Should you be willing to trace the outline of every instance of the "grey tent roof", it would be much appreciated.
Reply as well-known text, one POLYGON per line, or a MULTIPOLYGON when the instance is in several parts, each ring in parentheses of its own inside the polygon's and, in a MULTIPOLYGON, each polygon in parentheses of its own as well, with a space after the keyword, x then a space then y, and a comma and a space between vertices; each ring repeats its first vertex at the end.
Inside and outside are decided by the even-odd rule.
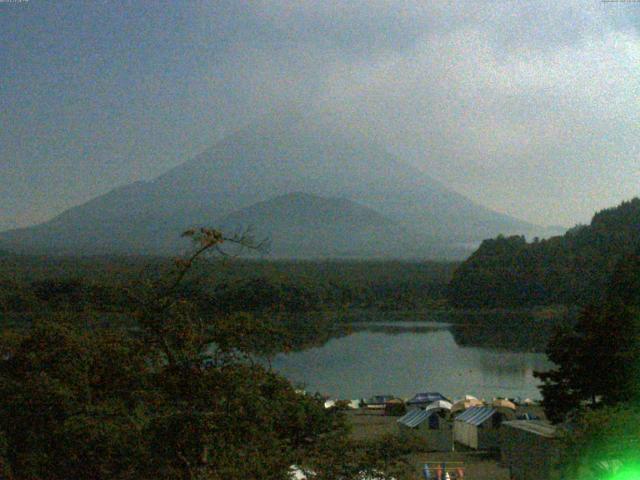
POLYGON ((412 428, 415 428, 429 418, 434 412, 434 410, 429 411, 421 410, 412 410, 397 420, 397 422, 412 428))
POLYGON ((407 404, 420 404, 424 403, 427 404, 432 403, 439 400, 444 400, 448 401, 448 399, 438 392, 425 392, 416 394, 413 398, 408 401, 407 400, 407 404))
POLYGON ((496 409, 489 407, 473 407, 468 409, 455 418, 456 421, 460 421, 476 426, 478 426, 482 424, 496 412, 496 409))

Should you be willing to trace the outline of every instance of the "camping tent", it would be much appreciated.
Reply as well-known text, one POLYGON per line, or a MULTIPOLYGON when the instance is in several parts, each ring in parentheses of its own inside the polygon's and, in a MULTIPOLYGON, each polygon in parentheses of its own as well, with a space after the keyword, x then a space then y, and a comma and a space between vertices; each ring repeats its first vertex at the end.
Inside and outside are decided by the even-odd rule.
POLYGON ((502 462, 509 468, 512 478, 519 480, 531 480, 552 477, 552 470, 559 457, 561 446, 558 439, 558 431, 556 427, 547 422, 538 420, 516 420, 503 422, 500 433, 500 442, 502 462))
POLYGON ((400 432, 403 436, 417 438, 424 443, 426 450, 435 451, 450 451, 452 444, 452 424, 447 418, 448 414, 448 410, 438 409, 433 409, 427 410, 415 409, 410 411, 401 418, 397 420, 400 432))
POLYGON ((392 395, 377 395, 368 399, 364 402, 366 407, 372 409, 384 409, 386 404, 390 401, 396 398, 392 395))
POLYGON ((489 407, 471 407, 456 417, 454 423, 454 437, 456 442, 477 450, 493 450, 499 448, 499 438, 498 430, 503 420, 510 420, 515 417, 515 413, 500 413, 495 408, 489 407))
POLYGON ((452 404, 449 402, 445 400, 439 400, 429 404, 426 408, 426 410, 431 410, 435 409, 444 410, 450 411, 452 408, 452 404))
POLYGON ((515 411, 517 407, 516 406, 515 404, 508 400, 504 399, 495 399, 492 403, 493 407, 498 409, 503 408, 510 409, 515 411))
POLYGON ((483 406, 483 404, 480 400, 473 398, 467 399, 465 398, 454 403, 451 409, 451 413, 454 413, 469 409, 470 408, 483 406))
POLYGON ((432 403, 441 400, 448 401, 448 399, 438 392, 426 392, 422 393, 417 393, 414 397, 407 401, 407 406, 413 408, 423 408, 432 403))

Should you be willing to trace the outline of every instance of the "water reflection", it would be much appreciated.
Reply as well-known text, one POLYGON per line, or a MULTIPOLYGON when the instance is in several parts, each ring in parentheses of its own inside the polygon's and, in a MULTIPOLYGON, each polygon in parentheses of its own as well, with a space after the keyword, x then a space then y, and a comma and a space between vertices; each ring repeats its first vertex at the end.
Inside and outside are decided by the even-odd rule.
POLYGON ((474 346, 522 352, 544 352, 549 339, 558 325, 565 322, 570 322, 571 318, 565 314, 550 318, 538 318, 531 314, 497 313, 489 314, 451 314, 450 320, 453 325, 452 333, 457 344, 464 346, 474 346))
POLYGON ((380 393, 388 393, 408 397, 419 391, 440 391, 445 395, 456 397, 469 393, 479 397, 491 398, 497 396, 540 398, 532 371, 547 369, 550 365, 545 356, 539 353, 514 352, 470 346, 460 343, 460 326, 437 323, 411 322, 354 324, 350 335, 331 339, 322 346, 275 357, 271 365, 295 382, 304 383, 309 391, 317 391, 341 398, 358 398, 380 393))

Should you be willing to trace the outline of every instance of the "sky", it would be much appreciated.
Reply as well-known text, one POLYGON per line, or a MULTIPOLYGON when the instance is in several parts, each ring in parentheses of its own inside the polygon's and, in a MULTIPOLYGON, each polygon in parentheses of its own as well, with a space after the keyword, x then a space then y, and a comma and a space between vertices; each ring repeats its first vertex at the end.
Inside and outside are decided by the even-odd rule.
POLYGON ((619 1, 469 0, 337 0, 97 1, 0 0, 0 230, 38 223, 117 186, 154 177, 198 154, 221 138, 270 111, 293 106, 332 113, 346 127, 366 134, 406 161, 480 204, 540 225, 571 225, 588 222, 594 212, 640 194, 640 2, 619 1))

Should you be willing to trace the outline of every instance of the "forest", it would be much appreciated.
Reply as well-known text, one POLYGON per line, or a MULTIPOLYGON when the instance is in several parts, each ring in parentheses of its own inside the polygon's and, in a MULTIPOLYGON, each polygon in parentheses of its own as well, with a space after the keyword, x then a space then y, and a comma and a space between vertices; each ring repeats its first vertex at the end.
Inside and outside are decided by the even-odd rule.
POLYGON ((556 365, 552 370, 534 373, 543 382, 540 388, 543 398, 542 404, 549 419, 560 426, 563 432, 562 439, 563 448, 557 465, 564 478, 608 478, 633 479, 638 478, 640 463, 640 450, 638 440, 640 432, 640 418, 637 407, 640 396, 639 372, 640 364, 640 255, 627 255, 618 262, 598 301, 582 308, 574 325, 564 325, 552 338, 547 348, 547 356, 556 365))
POLYGON ((392 440, 362 442, 350 441, 344 416, 337 409, 325 409, 321 398, 296 391, 291 383, 258 360, 267 349, 289 349, 288 338, 281 335, 278 326, 248 314, 224 315, 201 307, 185 285, 202 257, 226 240, 219 231, 204 229, 193 234, 195 249, 155 275, 143 275, 136 284, 121 290, 88 288, 80 281, 35 280, 29 284, 29 297, 11 295, 5 282, 4 307, 29 314, 30 329, 19 324, 3 325, 0 340, 0 479, 211 479, 289 479, 290 465, 301 464, 314 470, 318 479, 354 478, 373 473, 379 478, 392 478, 385 473, 407 469, 398 458, 411 447, 392 440), (112 309, 131 320, 115 326, 103 314, 112 309))
MULTIPOLYGON (((248 315, 270 325, 274 330, 257 348, 262 353, 272 353, 285 347, 296 349, 324 343, 331 337, 341 335, 345 328, 344 321, 354 317, 360 311, 413 311, 445 308, 447 284, 455 268, 456 263, 379 261, 269 261, 213 258, 208 257, 195 264, 174 295, 188 302, 204 316, 214 315, 232 318, 239 322, 248 315)), ((134 312, 144 291, 171 272, 173 261, 159 257, 45 257, 5 255, 0 258, 0 307, 2 325, 20 328, 29 326, 38 320, 60 314, 71 314, 85 319, 90 324, 103 327, 138 328, 134 312)))
MULTIPOLYGON (((590 226, 577 228, 563 237, 527 244, 521 237, 486 241, 476 254, 486 259, 493 250, 494 268, 517 252, 573 240, 572 248, 592 246, 593 262, 605 270, 590 280, 601 283, 598 292, 584 280, 579 295, 545 303, 549 305, 582 305, 574 322, 543 321, 544 308, 534 317, 492 320, 450 296, 473 259, 464 264, 429 262, 271 262, 199 256, 224 240, 219 232, 206 229, 190 233, 195 243, 194 253, 174 259, 135 257, 30 257, 5 254, 0 259, 0 301, 3 329, 0 339, 0 393, 6 401, 0 407, 0 474, 5 478, 214 478, 246 478, 258 472, 261 478, 286 479, 289 465, 301 463, 314 469, 318 479, 357 478, 366 470, 381 478, 407 478, 406 454, 417 446, 393 438, 359 442, 350 439, 342 413, 322 408, 322 398, 298 394, 290 383, 259 361, 267 355, 322 343, 346 327, 331 314, 371 309, 381 311, 447 310, 457 344, 540 350, 557 327, 546 352, 557 368, 537 374, 542 381, 543 406, 549 418, 561 424, 572 417, 577 429, 564 439, 565 452, 581 451, 580 462, 593 461, 611 454, 596 441, 604 434, 615 439, 616 455, 628 462, 638 461, 637 454, 623 447, 633 444, 638 423, 633 404, 637 400, 638 326, 640 303, 640 255, 626 245, 637 241, 628 225, 637 220, 638 199, 617 208, 597 214, 590 226), (595 241, 608 235, 621 239, 609 246, 595 241), (451 304, 464 306, 456 312, 448 310, 451 304)), ((559 465, 567 474, 581 466, 567 453, 559 465)), ((580 276, 565 263, 563 282, 577 282, 580 276)), ((546 305, 539 299, 506 305, 519 308, 546 305)), ((503 290, 484 292, 507 295, 506 287, 520 289, 503 279, 503 290)), ((502 303, 483 301, 478 307, 503 307, 502 303)))
POLYGON ((547 305, 588 305, 602 300, 610 277, 625 257, 640 250, 640 198, 635 198, 616 207, 603 210, 595 214, 590 224, 576 226, 563 235, 544 240, 536 239, 528 243, 523 236, 499 237, 485 241, 455 272, 449 286, 448 299, 452 306, 463 308, 517 308, 547 305))
MULTIPOLYGON (((443 306, 448 283, 457 264, 445 262, 352 261, 268 261, 233 259, 228 261, 204 259, 181 288, 182 293, 220 312, 227 313, 240 310, 253 312, 269 311, 306 312, 312 311, 352 309, 415 310, 443 306)), ((125 308, 136 285, 162 275, 172 263, 165 258, 143 257, 33 257, 6 255, 0 258, 0 307, 4 312, 23 313, 36 310, 55 308, 81 309, 91 307, 103 311, 117 312, 125 308)))

